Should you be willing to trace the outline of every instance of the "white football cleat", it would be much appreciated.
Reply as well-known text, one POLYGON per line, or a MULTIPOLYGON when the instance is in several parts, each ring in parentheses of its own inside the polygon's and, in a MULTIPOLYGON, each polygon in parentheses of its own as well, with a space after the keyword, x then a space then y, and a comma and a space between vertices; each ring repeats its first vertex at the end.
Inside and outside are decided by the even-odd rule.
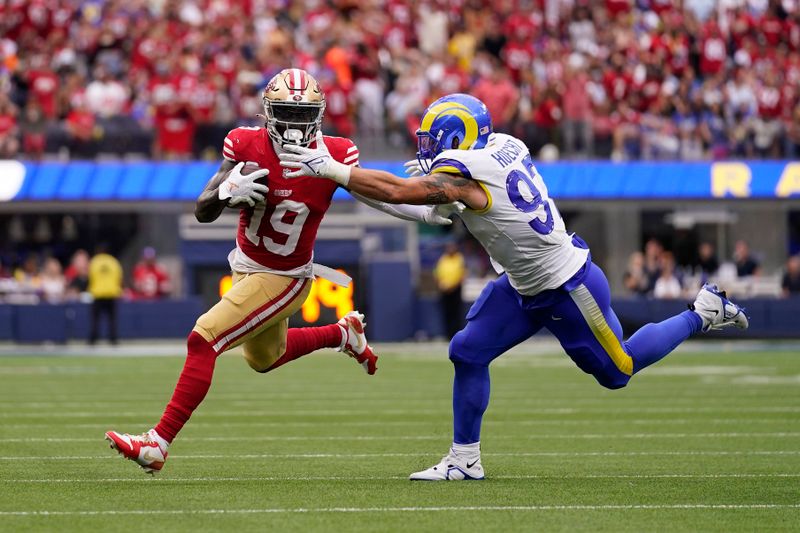
POLYGON ((339 351, 343 352, 356 359, 363 367, 369 375, 374 375, 377 369, 376 363, 378 358, 373 352, 367 341, 364 331, 366 324, 364 321, 365 316, 357 311, 352 311, 348 313, 337 322, 344 332, 342 345, 339 347, 339 351))
POLYGON ((484 480, 484 471, 480 461, 480 456, 470 461, 456 457, 452 451, 440 461, 441 462, 425 470, 413 473, 409 476, 409 480, 436 481, 478 480, 484 480))
POLYGON ((721 329, 732 325, 740 329, 748 329, 749 321, 743 309, 728 299, 726 293, 713 284, 704 284, 693 304, 689 304, 689 308, 700 316, 703 322, 702 331, 721 329))
POLYGON ((155 431, 152 428, 149 432, 141 435, 133 435, 111 431, 105 432, 105 439, 110 443, 110 447, 114 449, 124 457, 137 463, 146 473, 153 474, 161 470, 168 455, 167 450, 162 448, 156 440, 150 433, 155 431))

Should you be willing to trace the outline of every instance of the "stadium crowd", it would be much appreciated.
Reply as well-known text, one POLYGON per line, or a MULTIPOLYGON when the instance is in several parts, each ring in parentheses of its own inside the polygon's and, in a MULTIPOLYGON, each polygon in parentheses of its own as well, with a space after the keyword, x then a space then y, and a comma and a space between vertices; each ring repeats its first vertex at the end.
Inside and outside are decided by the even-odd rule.
POLYGON ((168 158, 217 157, 224 133, 233 126, 259 124, 260 91, 272 74, 289 65, 305 68, 319 77, 327 93, 327 129, 394 148, 411 146, 420 111, 440 94, 465 90, 486 101, 498 129, 518 134, 544 157, 611 157, 615 159, 698 159, 740 157, 795 157, 800 149, 800 11, 797 0, 653 0, 427 0, 305 0, 8 0, 0 4, 0 157, 40 157, 49 152, 85 158, 108 152, 168 158))
POLYGON ((714 245, 708 242, 701 242, 691 260, 679 262, 673 252, 666 250, 658 239, 649 239, 645 244, 643 251, 633 253, 629 258, 623 282, 628 295, 649 297, 660 299, 682 299, 691 296, 706 282, 721 282, 731 294, 742 296, 770 296, 787 297, 800 294, 800 253, 789 257, 782 271, 771 275, 764 274, 758 256, 744 240, 736 240, 730 260, 719 261, 714 245))
POLYGON ((122 278, 122 268, 117 259, 107 253, 103 246, 99 244, 93 257, 85 249, 78 249, 72 255, 65 269, 57 257, 41 253, 30 252, 17 262, 16 268, 13 264, 5 265, 0 260, 0 302, 24 304, 49 303, 55 304, 72 301, 91 301, 100 297, 92 278, 98 273, 105 274, 106 269, 101 266, 93 268, 92 264, 102 259, 114 263, 120 274, 118 290, 119 296, 133 300, 154 300, 169 297, 171 290, 170 277, 166 269, 157 263, 155 250, 151 247, 147 247, 143 250, 141 258, 134 267, 126 288, 122 278))

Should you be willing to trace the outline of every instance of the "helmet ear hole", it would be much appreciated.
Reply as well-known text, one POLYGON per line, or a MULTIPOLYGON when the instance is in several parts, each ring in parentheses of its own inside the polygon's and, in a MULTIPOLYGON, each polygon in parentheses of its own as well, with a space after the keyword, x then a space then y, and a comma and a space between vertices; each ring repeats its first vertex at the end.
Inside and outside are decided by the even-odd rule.
POLYGON ((460 139, 456 136, 455 135, 452 139, 451 144, 451 149, 456 149, 459 147, 460 143, 460 139))

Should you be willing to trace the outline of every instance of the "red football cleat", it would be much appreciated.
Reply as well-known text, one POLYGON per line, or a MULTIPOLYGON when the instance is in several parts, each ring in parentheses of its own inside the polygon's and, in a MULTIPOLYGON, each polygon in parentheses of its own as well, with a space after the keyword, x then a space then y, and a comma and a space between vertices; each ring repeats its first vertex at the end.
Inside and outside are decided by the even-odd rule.
POLYGON ((124 457, 137 463, 146 472, 152 474, 161 470, 166 460, 168 454, 148 432, 141 435, 132 435, 125 433, 120 433, 113 431, 109 431, 105 433, 105 439, 109 442, 112 449, 114 449, 124 457))
POLYGON ((370 376, 376 373, 378 356, 373 353, 371 348, 368 344, 364 331, 365 326, 364 315, 355 311, 351 311, 337 322, 343 329, 345 333, 345 339, 343 345, 339 350, 353 357, 360 364, 370 376))

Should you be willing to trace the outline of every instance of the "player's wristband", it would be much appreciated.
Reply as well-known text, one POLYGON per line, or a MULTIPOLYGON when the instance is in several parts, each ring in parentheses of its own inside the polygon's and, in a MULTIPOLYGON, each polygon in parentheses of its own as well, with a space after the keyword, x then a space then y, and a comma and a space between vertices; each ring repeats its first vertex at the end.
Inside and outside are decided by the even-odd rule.
POLYGON ((349 183, 351 171, 351 166, 339 162, 332 159, 331 160, 326 173, 327 177, 346 187, 349 183))

